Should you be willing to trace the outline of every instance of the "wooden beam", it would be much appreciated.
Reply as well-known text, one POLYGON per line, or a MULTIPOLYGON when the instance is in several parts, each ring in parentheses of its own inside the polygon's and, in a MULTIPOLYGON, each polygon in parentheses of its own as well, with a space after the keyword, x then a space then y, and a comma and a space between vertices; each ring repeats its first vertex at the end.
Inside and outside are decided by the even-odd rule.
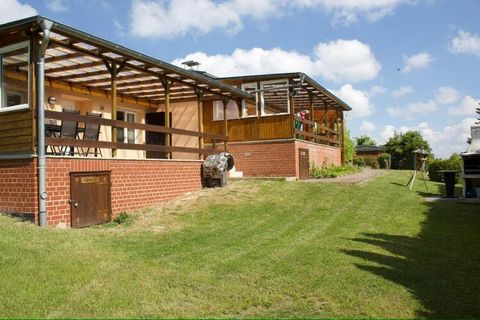
MULTIPOLYGON (((165 110, 165 127, 169 128, 171 127, 170 110, 170 90, 172 83, 173 82, 168 79, 162 78, 160 78, 160 80, 164 88, 165 104, 164 102, 165 110)), ((166 146, 170 146, 170 142, 171 136, 169 133, 165 134, 165 144, 166 146)), ((167 159, 171 159, 172 155, 169 151, 166 155, 167 159)))
POLYGON ((100 66, 104 65, 104 61, 100 60, 98 61, 94 61, 87 63, 79 63, 72 65, 46 69, 46 72, 51 73, 63 72, 65 71, 78 70, 100 66))
MULTIPOLYGON (((226 98, 222 99, 223 106, 224 122, 224 135, 228 137, 228 126, 227 107, 230 99, 224 99, 226 98)), ((227 139, 224 143, 224 148, 226 152, 228 149, 228 142, 227 139)))
MULTIPOLYGON (((201 90, 195 89, 195 90, 197 97, 197 103, 198 115, 197 113, 198 121, 198 132, 203 133, 203 91, 201 90)), ((202 135, 198 139, 198 141, 199 149, 203 149, 204 144, 204 140, 202 135)), ((199 160, 203 160, 204 156, 203 153, 199 153, 199 160)))
MULTIPOLYGON (((127 61, 116 59, 112 57, 106 56, 96 51, 99 51, 99 49, 90 50, 76 46, 70 43, 56 39, 49 40, 54 44, 65 47, 72 50, 103 59, 120 64, 124 63, 126 67, 130 69, 135 70, 174 82, 181 83, 188 86, 193 87, 199 86, 196 84, 181 78, 179 75, 176 77, 164 73, 163 70, 159 71, 149 70, 155 68, 160 69, 155 66, 141 65, 141 66, 130 63, 127 61)), ((224 93, 216 91, 207 87, 204 88, 202 87, 203 90, 217 95, 221 98, 230 98, 230 92, 224 93)), ((72 39, 75 37, 68 36, 72 39)), ((217 90, 222 91, 221 88, 217 90)), ((76 39, 80 42, 83 41, 76 39)))

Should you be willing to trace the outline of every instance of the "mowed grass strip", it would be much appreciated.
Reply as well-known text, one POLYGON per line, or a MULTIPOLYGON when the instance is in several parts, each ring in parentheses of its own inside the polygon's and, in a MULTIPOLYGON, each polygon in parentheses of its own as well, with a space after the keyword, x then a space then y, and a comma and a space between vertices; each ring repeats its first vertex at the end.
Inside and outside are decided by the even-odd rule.
MULTIPOLYGON (((192 197, 131 214, 134 222, 126 226, 89 228, 73 230, 43 229, 5 217, 0 217, 0 317, 231 317, 479 317, 480 265, 480 203, 425 202, 426 192, 419 180, 411 193, 404 185, 410 172, 393 172, 361 185, 347 185, 273 181, 240 181, 231 183, 227 189, 204 190, 192 197)), ((429 182, 430 192, 440 194, 443 186, 429 182)))

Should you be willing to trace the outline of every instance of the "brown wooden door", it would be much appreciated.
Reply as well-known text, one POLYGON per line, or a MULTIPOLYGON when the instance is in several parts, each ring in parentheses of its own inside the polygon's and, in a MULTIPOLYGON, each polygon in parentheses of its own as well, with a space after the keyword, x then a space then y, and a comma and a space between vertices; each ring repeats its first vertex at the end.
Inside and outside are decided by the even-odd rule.
POLYGON ((73 228, 78 228, 108 222, 111 220, 111 207, 110 176, 110 172, 86 172, 82 173, 71 173, 71 223, 73 228))
POLYGON ((303 149, 299 148, 299 179, 301 180, 305 180, 309 179, 309 150, 307 149, 303 149))

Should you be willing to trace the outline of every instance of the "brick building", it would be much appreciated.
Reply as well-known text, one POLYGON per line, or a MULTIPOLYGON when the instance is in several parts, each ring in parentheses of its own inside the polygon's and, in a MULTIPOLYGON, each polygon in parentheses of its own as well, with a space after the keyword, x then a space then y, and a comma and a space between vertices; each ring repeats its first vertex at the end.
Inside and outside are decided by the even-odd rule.
POLYGON ((343 157, 343 112, 351 108, 304 74, 298 73, 222 79, 174 66, 37 15, 0 26, 0 211, 29 217, 41 226, 56 225, 79 227, 109 221, 122 211, 137 209, 168 200, 201 188, 201 163, 205 155, 226 150, 234 155, 237 167, 246 176, 279 176, 304 178, 310 163, 340 165, 343 157))

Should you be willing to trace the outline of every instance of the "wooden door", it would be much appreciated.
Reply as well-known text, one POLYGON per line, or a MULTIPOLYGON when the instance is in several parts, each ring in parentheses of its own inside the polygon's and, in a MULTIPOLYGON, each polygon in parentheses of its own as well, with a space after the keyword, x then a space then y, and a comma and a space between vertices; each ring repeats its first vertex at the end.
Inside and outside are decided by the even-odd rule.
MULTIPOLYGON (((153 113, 146 113, 145 118, 145 123, 154 125, 165 126, 165 112, 155 112, 153 113)), ((165 134, 163 133, 146 131, 146 144, 161 145, 165 145, 165 134)), ((166 159, 167 157, 166 152, 156 151, 146 151, 146 158, 153 158, 166 159)), ((172 127, 172 115, 170 112, 170 127, 172 127)), ((170 145, 172 145, 172 135, 170 135, 170 145)))
POLYGON ((301 180, 305 180, 309 179, 309 150, 307 149, 303 149, 299 148, 299 179, 301 180))
POLYGON ((76 228, 99 224, 111 221, 111 193, 110 172, 83 172, 81 173, 71 173, 71 198, 70 202, 71 208, 71 224, 73 228, 76 228))

